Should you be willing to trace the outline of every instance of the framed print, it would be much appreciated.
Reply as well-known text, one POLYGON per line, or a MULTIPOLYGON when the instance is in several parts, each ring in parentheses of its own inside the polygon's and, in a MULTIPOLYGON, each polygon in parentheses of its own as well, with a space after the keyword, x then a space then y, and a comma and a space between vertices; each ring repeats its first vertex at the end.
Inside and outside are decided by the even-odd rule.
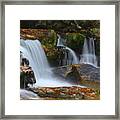
POLYGON ((118 75, 119 70, 118 66, 119 60, 118 61, 119 53, 119 1, 82 1, 21 1, 11 2, 5 1, 1 3, 2 7, 1 18, 1 54, 2 52, 1 61, 1 118, 6 119, 72 119, 119 119, 119 95, 118 91, 119 87, 119 79, 118 75))

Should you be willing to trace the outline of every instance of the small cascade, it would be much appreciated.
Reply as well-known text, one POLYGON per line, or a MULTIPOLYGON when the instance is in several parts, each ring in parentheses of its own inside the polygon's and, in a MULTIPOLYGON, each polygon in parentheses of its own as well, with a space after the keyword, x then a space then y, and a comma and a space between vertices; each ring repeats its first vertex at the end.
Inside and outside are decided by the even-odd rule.
POLYGON ((92 38, 88 39, 87 41, 86 37, 84 41, 83 49, 80 61, 80 63, 89 64, 95 66, 96 68, 98 64, 97 63, 97 59, 95 53, 94 39, 92 38))
POLYGON ((63 43, 63 39, 61 38, 59 34, 57 34, 58 38, 57 45, 57 47, 62 46, 60 47, 64 47, 63 43))
POLYGON ((74 51, 68 47, 65 47, 66 50, 68 50, 73 59, 72 64, 78 64, 79 62, 77 57, 74 51))
POLYGON ((21 45, 20 50, 23 54, 23 56, 27 58, 30 62, 30 66, 32 66, 34 73, 35 71, 35 76, 37 79, 43 77, 41 78, 45 78, 51 76, 52 72, 50 69, 45 53, 39 41, 37 40, 31 41, 33 40, 21 40, 20 43, 21 45), (39 67, 39 71, 38 69, 39 67))
POLYGON ((64 81, 64 82, 60 80, 55 76, 54 75, 48 63, 47 58, 41 44, 38 40, 20 40, 20 51, 22 52, 22 56, 28 59, 31 67, 32 67, 33 70, 35 75, 36 81, 35 86, 49 87, 58 86, 68 86, 72 85, 68 83, 64 81))
POLYGON ((67 64, 71 64, 69 63, 74 64, 79 64, 78 58, 77 57, 75 53, 72 49, 68 47, 63 44, 63 40, 60 36, 59 34, 58 36, 57 47, 64 47, 62 48, 68 50, 69 56, 68 54, 68 58, 66 58, 67 55, 65 53, 65 59, 68 59, 67 62, 68 60, 67 64), (71 61, 72 59, 72 63, 71 61))

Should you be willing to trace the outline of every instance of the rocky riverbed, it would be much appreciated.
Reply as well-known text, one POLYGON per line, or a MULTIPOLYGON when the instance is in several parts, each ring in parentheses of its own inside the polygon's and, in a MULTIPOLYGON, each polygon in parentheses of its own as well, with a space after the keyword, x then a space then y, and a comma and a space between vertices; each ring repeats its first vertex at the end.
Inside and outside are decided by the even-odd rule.
POLYGON ((61 78, 63 82, 66 81, 73 83, 68 88, 67 86, 61 87, 63 86, 57 87, 40 87, 34 88, 36 87, 29 88, 29 86, 23 95, 24 91, 21 92, 21 96, 20 96, 22 100, 32 99, 45 100, 99 100, 100 98, 100 69, 98 68, 92 67, 94 66, 83 64, 79 64, 81 65, 73 65, 65 66, 54 68, 52 69, 55 74, 59 76, 61 78))
POLYGON ((99 100, 100 98, 100 91, 96 89, 96 90, 91 88, 87 88, 78 86, 74 86, 70 87, 47 87, 33 88, 29 90, 35 93, 41 98, 38 99, 51 100, 99 100))
MULTIPOLYGON (((100 80, 100 68, 97 68, 91 65, 87 64, 77 64, 79 65, 74 65, 77 69, 81 76, 86 76, 86 79, 89 80, 100 80)), ((58 67, 52 70, 54 71, 54 72, 63 76, 64 76, 66 70, 67 72, 71 67, 73 65, 68 65, 70 66, 64 66, 58 67)))
MULTIPOLYGON (((76 79, 74 73, 70 75, 72 76, 70 77, 74 76, 74 79, 78 81, 76 82, 80 85, 81 85, 92 88, 99 89, 100 89, 100 68, 93 67, 92 65, 86 64, 80 64, 76 65, 72 65, 59 67, 53 69, 53 71, 54 73, 63 77, 66 77, 66 74, 71 72, 71 68, 74 66, 75 66, 77 71, 75 72, 78 72, 76 76, 76 79)), ((68 79, 67 79, 68 81, 70 80, 68 79)), ((73 81, 74 83, 74 80, 73 81)))

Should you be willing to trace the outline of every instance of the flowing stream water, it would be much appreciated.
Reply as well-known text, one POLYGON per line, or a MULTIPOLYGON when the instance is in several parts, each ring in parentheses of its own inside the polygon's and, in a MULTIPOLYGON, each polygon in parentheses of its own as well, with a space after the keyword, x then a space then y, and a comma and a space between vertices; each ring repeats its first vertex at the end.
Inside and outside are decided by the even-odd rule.
POLYGON ((60 46, 61 48, 62 46, 64 50, 65 49, 69 51, 70 56, 73 56, 71 57, 73 58, 69 57, 67 58, 69 62, 70 60, 71 62, 71 58, 72 60, 72 64, 79 64, 79 62, 75 52, 70 48, 66 46, 63 44, 63 40, 60 35, 58 35, 58 39, 57 44, 58 48, 60 46))
POLYGON ((83 49, 80 61, 80 63, 89 64, 95 66, 96 68, 98 64, 97 63, 97 59, 95 53, 95 49, 94 40, 95 39, 91 38, 87 40, 86 37, 84 41, 83 49))
MULTIPOLYGON (((22 40, 21 38, 20 43, 20 49, 23 58, 27 58, 29 61, 29 63, 32 68, 33 69, 36 80, 36 82, 33 87, 55 87, 70 86, 68 87, 73 86, 73 85, 74 84, 64 81, 66 80, 60 80, 63 79, 55 75, 54 74, 48 63, 47 58, 41 44, 38 40, 22 40)), ((95 60, 96 60, 95 56, 94 45, 93 40, 89 41, 89 49, 88 47, 86 39, 84 44, 82 58, 80 62, 83 63, 91 63, 96 65, 97 64, 95 60), (88 50, 91 49, 91 51, 88 50), (91 57, 90 55, 91 53, 91 57)), ((78 64, 79 62, 77 57, 74 51, 68 47, 63 45, 63 44, 59 35, 57 46, 60 46, 69 51, 69 53, 72 57, 73 59, 72 64, 78 64)), ((22 99, 39 99, 39 97, 34 93, 30 91, 23 89, 20 90, 20 95, 22 99)), ((74 86, 78 86, 83 87, 85 86, 75 85, 74 86)))
POLYGON ((49 65, 44 51, 41 44, 38 40, 20 40, 20 51, 22 52, 23 56, 24 57, 28 59, 30 63, 30 65, 32 68, 34 72, 36 80, 36 82, 34 86, 45 87, 50 87, 65 86, 69 86, 73 85, 65 81, 60 80, 57 76, 54 75, 49 65))

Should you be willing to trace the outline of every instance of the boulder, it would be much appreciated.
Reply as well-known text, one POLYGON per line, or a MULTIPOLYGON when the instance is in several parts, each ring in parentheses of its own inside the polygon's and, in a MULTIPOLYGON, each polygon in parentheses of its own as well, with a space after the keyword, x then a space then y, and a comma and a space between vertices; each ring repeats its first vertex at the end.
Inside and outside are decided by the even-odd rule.
POLYGON ((78 84, 79 85, 81 77, 79 71, 78 71, 76 66, 74 65, 72 65, 70 69, 65 73, 65 78, 67 79, 74 84, 78 84))
POLYGON ((36 83, 36 81, 34 73, 32 69, 29 65, 29 61, 25 58, 23 60, 22 58, 22 62, 20 68, 20 86, 21 90, 23 88, 28 88, 29 86, 30 85, 34 85, 32 84, 36 83))

